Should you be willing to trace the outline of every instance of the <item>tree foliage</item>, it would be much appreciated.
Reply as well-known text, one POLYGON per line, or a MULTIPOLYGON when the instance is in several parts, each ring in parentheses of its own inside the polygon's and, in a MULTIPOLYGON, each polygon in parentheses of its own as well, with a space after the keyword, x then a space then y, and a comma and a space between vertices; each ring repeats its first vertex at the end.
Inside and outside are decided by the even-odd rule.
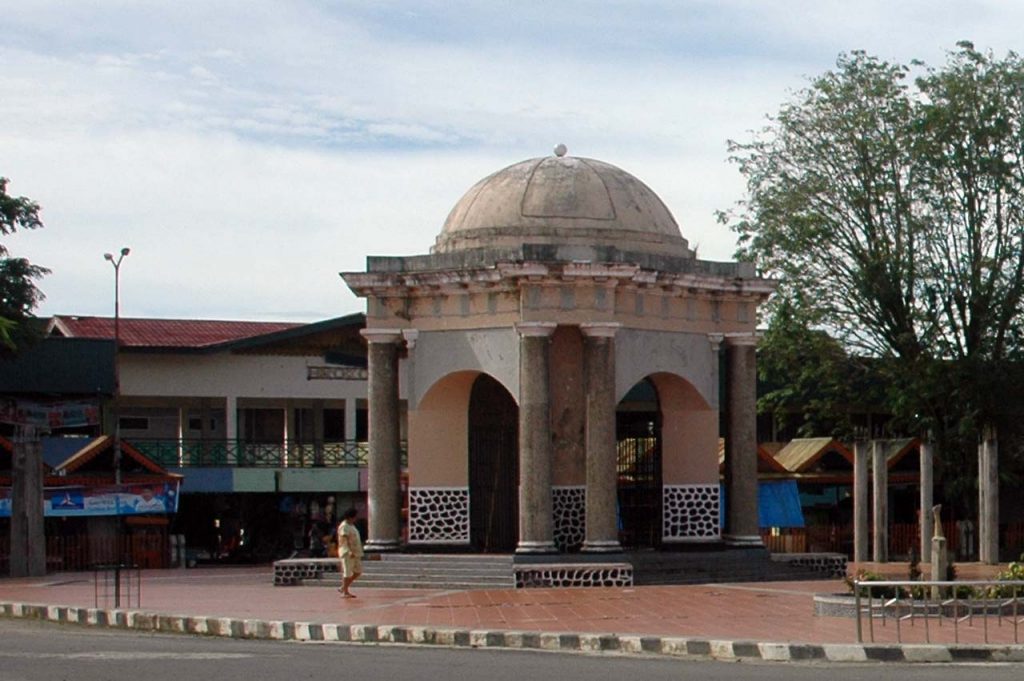
MULTIPOLYGON (((909 426, 938 429, 970 449, 979 423, 1005 419, 1008 396, 1017 393, 1013 375, 1024 345, 1024 61, 1013 52, 1000 59, 962 41, 941 66, 891 63, 858 51, 839 56, 835 69, 814 79, 747 141, 730 143, 730 154, 747 181, 747 199, 720 217, 739 235, 740 257, 755 260, 765 273, 780 280, 774 325, 799 323, 806 329, 828 332, 853 356, 872 358, 887 388, 886 406, 909 426)), ((765 355, 791 353, 797 340, 792 330, 786 334, 769 334, 765 355)), ((810 369, 822 383, 836 380, 834 363, 822 362, 810 369)))
MULTIPOLYGON (((32 317, 32 312, 44 296, 34 283, 48 273, 47 269, 30 263, 27 259, 10 257, 8 249, 0 241, 0 355, 14 351, 17 346, 33 338, 35 329, 25 322, 32 317)), ((0 235, 7 236, 21 229, 32 229, 41 228, 43 224, 39 216, 40 209, 37 203, 25 197, 11 197, 7 191, 8 180, 0 176, 0 235)))

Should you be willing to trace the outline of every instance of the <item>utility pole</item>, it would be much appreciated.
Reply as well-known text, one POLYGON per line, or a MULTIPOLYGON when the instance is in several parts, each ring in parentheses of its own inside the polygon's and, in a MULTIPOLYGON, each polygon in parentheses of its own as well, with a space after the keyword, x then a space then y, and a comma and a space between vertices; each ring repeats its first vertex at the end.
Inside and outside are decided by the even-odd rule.
POLYGON ((114 313, 114 360, 113 365, 114 381, 113 390, 114 450, 113 455, 114 477, 117 503, 115 505, 118 552, 118 560, 123 564, 127 563, 126 539, 123 535, 123 525, 121 521, 120 507, 120 494, 122 482, 122 474, 121 470, 122 456, 120 430, 120 381, 119 360, 121 340, 120 331, 119 296, 119 272, 122 261, 130 252, 129 247, 123 247, 116 258, 112 253, 105 253, 103 257, 113 265, 115 277, 114 313))

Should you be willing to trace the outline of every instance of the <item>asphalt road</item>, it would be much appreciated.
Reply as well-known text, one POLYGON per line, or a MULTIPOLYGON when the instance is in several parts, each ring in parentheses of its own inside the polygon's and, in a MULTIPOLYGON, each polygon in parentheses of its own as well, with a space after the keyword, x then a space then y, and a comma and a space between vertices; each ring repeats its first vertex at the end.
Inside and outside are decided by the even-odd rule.
POLYGON ((307 679, 378 681, 443 681, 481 679, 488 681, 591 681, 602 679, 737 681, 748 679, 819 681, 826 673, 830 681, 876 680, 898 676, 903 681, 983 678, 987 681, 1020 680, 1024 674, 1024 665, 843 665, 760 663, 692 662, 661 658, 639 658, 531 652, 251 641, 109 631, 16 620, 0 620, 0 681, 181 681, 185 679, 214 679, 218 681, 296 681, 307 679))

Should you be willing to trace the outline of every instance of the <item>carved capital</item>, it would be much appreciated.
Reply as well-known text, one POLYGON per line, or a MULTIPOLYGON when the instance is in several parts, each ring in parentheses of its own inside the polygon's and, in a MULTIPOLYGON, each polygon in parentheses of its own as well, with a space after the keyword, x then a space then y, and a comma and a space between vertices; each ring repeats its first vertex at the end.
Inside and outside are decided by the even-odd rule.
POLYGON ((521 337, 548 337, 553 334, 557 325, 555 322, 520 322, 515 325, 516 330, 521 337))
POLYGON ((368 343, 396 343, 403 338, 403 329, 366 328, 360 331, 360 334, 366 339, 368 343))
POLYGON ((584 336, 591 337, 596 337, 613 338, 621 327, 621 323, 615 322, 588 322, 580 324, 580 330, 584 336))
POLYGON ((734 346, 756 346, 761 338, 760 334, 756 332, 741 332, 737 333, 730 333, 724 334, 724 338, 727 345, 734 346))

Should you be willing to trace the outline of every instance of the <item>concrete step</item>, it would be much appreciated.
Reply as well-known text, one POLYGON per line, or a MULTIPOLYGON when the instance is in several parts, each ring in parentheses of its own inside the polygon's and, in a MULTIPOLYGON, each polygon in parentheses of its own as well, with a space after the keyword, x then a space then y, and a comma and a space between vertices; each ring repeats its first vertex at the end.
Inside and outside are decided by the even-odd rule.
POLYGON ((359 581, 360 585, 382 588, 469 589, 497 589, 514 587, 513 564, 512 556, 443 554, 383 554, 372 559, 363 561, 364 575, 359 581))
POLYGON ((364 563, 381 563, 398 564, 403 563, 426 564, 437 563, 455 565, 493 566, 510 566, 514 563, 512 555, 474 554, 425 554, 403 553, 386 553, 364 558, 364 563))
POLYGON ((812 580, 826 578, 822 573, 803 566, 799 566, 773 561, 769 553, 761 547, 741 548, 733 548, 702 551, 668 552, 637 552, 630 555, 630 559, 634 566, 634 582, 639 585, 664 584, 690 584, 724 582, 746 582, 812 580))

